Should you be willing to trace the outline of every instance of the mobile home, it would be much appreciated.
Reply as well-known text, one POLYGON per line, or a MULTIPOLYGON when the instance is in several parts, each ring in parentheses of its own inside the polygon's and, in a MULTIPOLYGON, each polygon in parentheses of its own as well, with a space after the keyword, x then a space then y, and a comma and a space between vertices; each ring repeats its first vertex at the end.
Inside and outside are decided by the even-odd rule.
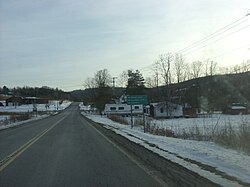
MULTIPOLYGON (((131 105, 123 104, 106 104, 105 106, 104 113, 108 115, 130 115, 131 113, 131 105)), ((133 116, 134 114, 138 115, 139 114, 143 114, 143 105, 132 105, 132 112, 133 116)))

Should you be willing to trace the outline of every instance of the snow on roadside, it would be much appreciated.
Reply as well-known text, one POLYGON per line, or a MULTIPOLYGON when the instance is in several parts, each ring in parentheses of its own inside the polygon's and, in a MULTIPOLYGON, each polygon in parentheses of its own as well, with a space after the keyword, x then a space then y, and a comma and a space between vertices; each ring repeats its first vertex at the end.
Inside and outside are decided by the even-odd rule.
POLYGON ((60 104, 58 109, 61 110, 63 110, 70 106, 72 102, 67 100, 64 101, 60 104))
POLYGON ((161 155, 166 158, 183 166, 214 182, 219 184, 223 186, 241 186, 237 183, 224 178, 217 173, 213 173, 212 171, 208 171, 199 166, 199 164, 194 164, 197 162, 210 166, 214 168, 218 171, 225 173, 230 176, 235 177, 239 180, 246 183, 250 183, 250 156, 246 155, 242 153, 231 149, 227 149, 216 144, 212 142, 207 142, 190 140, 186 140, 174 138, 158 136, 144 133, 142 127, 134 127, 132 130, 129 125, 123 125, 113 121, 103 116, 88 114, 83 112, 82 114, 88 118, 96 122, 104 124, 108 128, 109 128, 117 133, 122 135, 134 142, 138 143, 147 148, 161 155), (189 159, 196 162, 190 162, 186 160, 189 159), (154 147, 150 146, 149 143, 155 145, 154 147))
POLYGON ((14 127, 21 125, 28 122, 34 121, 48 117, 50 115, 44 114, 46 115, 40 115, 36 117, 26 120, 13 123, 6 125, 2 125, 0 126, 0 130, 1 130, 14 127))
MULTIPOLYGON (((58 106, 58 110, 63 110, 69 106, 72 102, 68 101, 64 101, 60 104, 59 105, 59 101, 50 101, 48 105, 49 107, 46 108, 46 104, 37 104, 37 111, 53 111, 57 110, 57 104, 58 106)), ((33 110, 33 104, 30 104, 26 105, 14 106, 10 106, 0 107, 0 112, 32 112, 33 110)))
MULTIPOLYGON (((57 113, 56 107, 57 101, 54 101, 49 104, 53 106, 51 107, 46 110, 45 104, 38 104, 37 107, 38 112, 40 111, 44 111, 53 112, 53 113, 41 115, 36 115, 32 116, 32 118, 27 120, 15 122, 10 124, 4 125, 1 122, 2 122, 7 119, 9 119, 9 115, 0 115, 0 131, 1 130, 21 125, 28 122, 37 120, 45 118, 51 115, 53 115, 57 113)), ((6 107, 2 107, 0 108, 0 112, 4 112, 21 113, 29 112, 33 111, 33 105, 20 105, 22 106, 13 107, 15 106, 6 107)), ((58 106, 58 110, 60 111, 65 109, 71 105, 69 104, 73 103, 69 101, 64 101, 59 105, 58 106)))

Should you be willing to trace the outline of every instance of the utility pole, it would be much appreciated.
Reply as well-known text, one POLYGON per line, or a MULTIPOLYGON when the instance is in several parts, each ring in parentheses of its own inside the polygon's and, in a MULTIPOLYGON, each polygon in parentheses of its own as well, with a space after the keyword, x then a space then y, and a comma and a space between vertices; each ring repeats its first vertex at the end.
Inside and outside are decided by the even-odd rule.
POLYGON ((117 79, 117 77, 112 77, 113 89, 115 86, 115 79, 117 79))

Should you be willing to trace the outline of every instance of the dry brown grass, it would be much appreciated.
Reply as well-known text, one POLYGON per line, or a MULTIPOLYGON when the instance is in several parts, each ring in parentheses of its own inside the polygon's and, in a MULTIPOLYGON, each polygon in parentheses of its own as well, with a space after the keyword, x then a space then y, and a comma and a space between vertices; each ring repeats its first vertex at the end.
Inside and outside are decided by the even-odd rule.
MULTIPOLYGON (((193 140, 202 141, 212 141, 216 143, 233 149, 242 151, 250 155, 250 121, 243 121, 239 124, 238 129, 232 126, 230 121, 225 122, 224 126, 218 125, 218 121, 214 126, 204 126, 205 132, 201 130, 197 124, 195 124, 189 128, 185 130, 186 129, 178 129, 178 133, 174 132, 169 129, 165 128, 161 128, 148 119, 146 121, 145 128, 146 132, 152 134, 162 136, 193 140)), ((114 121, 118 122, 122 124, 128 125, 129 123, 126 118, 119 116, 110 116, 109 118, 114 121)), ((143 119, 134 119, 134 125, 143 126, 143 119)))
POLYGON ((127 120, 121 116, 115 115, 110 115, 107 117, 113 121, 126 125, 128 125, 129 124, 127 120))
POLYGON ((9 117, 10 123, 14 123, 19 121, 23 121, 26 120, 31 119, 32 116, 30 115, 32 114, 26 113, 22 114, 14 114, 10 115, 10 119, 9 117))

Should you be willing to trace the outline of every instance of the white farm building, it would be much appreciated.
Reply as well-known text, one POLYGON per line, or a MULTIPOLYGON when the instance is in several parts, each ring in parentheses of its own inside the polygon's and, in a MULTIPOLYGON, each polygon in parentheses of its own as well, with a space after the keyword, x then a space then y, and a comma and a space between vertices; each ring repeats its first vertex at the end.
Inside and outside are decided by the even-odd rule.
POLYGON ((150 106, 150 116, 154 118, 174 118, 183 117, 183 106, 181 105, 176 104, 168 102, 160 102, 158 103, 151 103, 150 106))

